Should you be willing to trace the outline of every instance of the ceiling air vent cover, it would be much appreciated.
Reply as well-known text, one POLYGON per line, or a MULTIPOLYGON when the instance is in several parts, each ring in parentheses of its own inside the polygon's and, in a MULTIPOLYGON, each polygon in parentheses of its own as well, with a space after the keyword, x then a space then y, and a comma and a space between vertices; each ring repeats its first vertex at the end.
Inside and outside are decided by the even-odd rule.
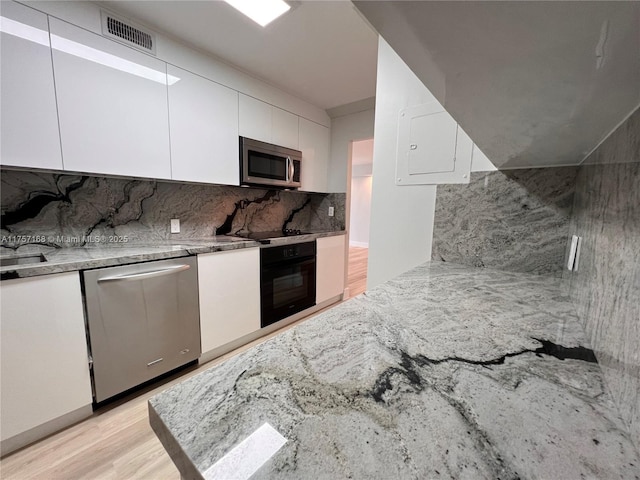
POLYGON ((118 17, 106 11, 101 11, 102 27, 102 31, 103 35, 138 49, 154 55, 156 54, 155 47, 155 35, 148 30, 143 29, 129 21, 118 17))

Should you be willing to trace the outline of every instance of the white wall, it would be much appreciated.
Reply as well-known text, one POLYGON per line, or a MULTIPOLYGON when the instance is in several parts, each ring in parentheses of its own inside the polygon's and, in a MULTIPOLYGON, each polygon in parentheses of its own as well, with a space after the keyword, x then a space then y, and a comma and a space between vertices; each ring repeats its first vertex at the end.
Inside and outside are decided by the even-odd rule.
POLYGON ((370 220, 371 210, 371 197, 372 175, 366 176, 353 176, 351 183, 351 212, 349 230, 349 243, 351 246, 364 247, 369 247, 369 241, 370 220))
POLYGON ((349 246, 368 247, 369 243, 369 236, 371 205, 372 168, 373 154, 373 138, 368 140, 356 141, 352 143, 352 154, 351 159, 352 169, 350 197, 349 246))
POLYGON ((348 115, 338 117, 331 119, 331 146, 328 181, 328 191, 332 192, 345 193, 347 188, 348 178, 348 165, 350 141, 368 139, 374 137, 374 125, 375 109, 368 109, 368 110, 348 115))
POLYGON ((399 111, 406 107, 434 101, 436 99, 386 42, 379 36, 374 145, 372 197, 367 289, 375 286, 401 273, 430 259, 436 194, 436 187, 431 185, 405 186, 395 186, 395 176, 398 122, 399 111))
POLYGON ((498 169, 489 159, 478 147, 475 143, 473 146, 472 155, 471 172, 493 171, 498 169))

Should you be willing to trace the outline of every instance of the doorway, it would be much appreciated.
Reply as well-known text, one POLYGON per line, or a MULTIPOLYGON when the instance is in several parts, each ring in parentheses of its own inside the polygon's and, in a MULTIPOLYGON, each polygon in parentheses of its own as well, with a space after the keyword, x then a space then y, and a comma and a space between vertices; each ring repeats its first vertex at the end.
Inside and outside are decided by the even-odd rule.
POLYGON ((366 291, 370 217, 371 211, 371 197, 373 154, 373 138, 351 142, 349 186, 349 241, 348 264, 348 280, 349 296, 353 297, 366 291))

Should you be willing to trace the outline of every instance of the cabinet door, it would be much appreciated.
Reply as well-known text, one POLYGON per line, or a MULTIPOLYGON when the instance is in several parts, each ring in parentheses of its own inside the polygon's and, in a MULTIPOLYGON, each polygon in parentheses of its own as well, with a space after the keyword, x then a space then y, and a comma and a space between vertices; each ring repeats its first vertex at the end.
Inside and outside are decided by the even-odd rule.
MULTIPOLYGON (((51 40, 64 164, 65 170, 84 172, 171 179, 168 117, 166 64, 145 54, 54 18, 50 18, 51 40)), ((180 82, 180 78, 169 77, 170 83, 180 82)))
POLYGON ((299 133, 298 116, 276 107, 272 107, 272 139, 271 143, 289 148, 295 149, 297 150, 299 146, 299 133))
POLYGON ((167 70, 168 76, 181 79, 169 85, 169 99, 172 179, 177 180, 204 182, 234 185, 239 185, 238 99, 238 92, 176 67, 168 65, 167 70))
POLYGON ((55 169, 63 169, 62 162, 54 86, 47 15, 13 2, 3 1, 0 5, 0 29, 1 33, 0 46, 0 71, 1 139, 0 161, 3 165, 55 169))
POLYGON ((3 441, 35 427, 91 404, 92 398, 80 282, 78 272, 3 281, 0 284, 0 290, 2 298, 0 323, 1 327, 1 432, 3 441))
POLYGON ((198 269, 202 354, 210 351, 260 329, 260 248, 253 248, 198 255, 198 269))
POLYGON ((344 289, 345 267, 345 235, 326 237, 317 239, 317 262, 316 303, 320 303, 327 300, 342 294, 344 289))
POLYGON ((330 136, 328 128, 300 117, 299 120, 299 148, 302 152, 301 180, 302 184, 301 190, 315 192, 327 192, 328 176, 329 146, 330 136))
POLYGON ((266 103, 243 94, 239 94, 239 135, 245 137, 269 143, 272 143, 272 106, 266 103))

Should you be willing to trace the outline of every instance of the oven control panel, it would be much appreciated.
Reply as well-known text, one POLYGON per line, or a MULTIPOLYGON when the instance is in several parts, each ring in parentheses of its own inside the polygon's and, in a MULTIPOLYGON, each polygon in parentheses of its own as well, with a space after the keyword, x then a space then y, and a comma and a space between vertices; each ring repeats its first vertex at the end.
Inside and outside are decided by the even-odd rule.
POLYGON ((307 257, 315 257, 316 253, 316 241, 305 242, 261 248, 261 260, 263 264, 272 264, 281 261, 285 261, 293 259, 301 259, 307 257))
POLYGON ((290 258, 299 256, 299 250, 296 244, 292 246, 288 246, 282 250, 283 258, 290 258))

